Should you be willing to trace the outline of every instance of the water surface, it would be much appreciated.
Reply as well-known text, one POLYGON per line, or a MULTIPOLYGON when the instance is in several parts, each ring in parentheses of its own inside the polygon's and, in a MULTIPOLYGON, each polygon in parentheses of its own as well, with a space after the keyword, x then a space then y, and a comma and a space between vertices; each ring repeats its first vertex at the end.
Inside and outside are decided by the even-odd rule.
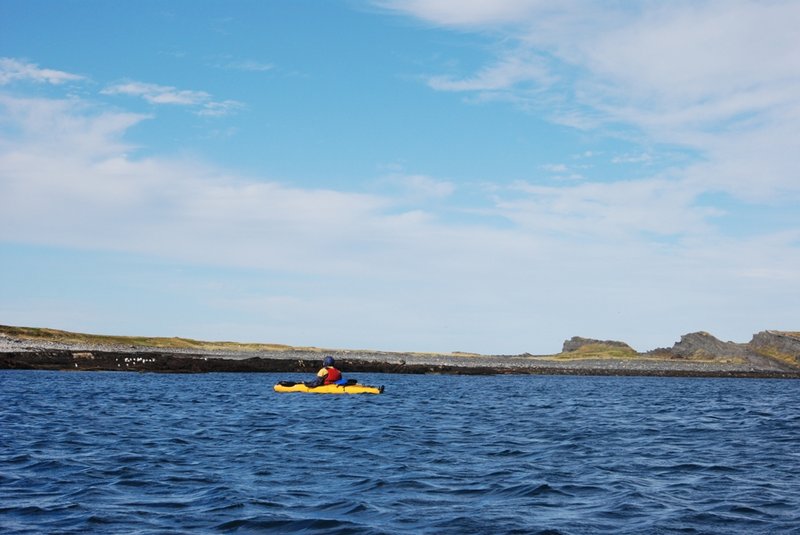
POLYGON ((274 393, 270 387, 279 380, 296 378, 281 374, 170 375, 121 373, 0 371, 0 531, 7 533, 186 533, 191 532, 426 533, 800 533, 800 410, 800 381, 787 380, 510 376, 497 377, 358 375, 362 382, 387 385, 381 396, 320 396, 274 393))

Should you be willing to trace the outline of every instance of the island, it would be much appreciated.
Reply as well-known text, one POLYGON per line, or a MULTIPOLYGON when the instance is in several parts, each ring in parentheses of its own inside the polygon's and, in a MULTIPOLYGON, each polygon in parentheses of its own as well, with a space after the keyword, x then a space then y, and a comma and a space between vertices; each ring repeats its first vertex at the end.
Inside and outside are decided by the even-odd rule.
POLYGON ((564 342, 561 352, 549 355, 489 355, 459 352, 447 353, 414 353, 298 347, 275 344, 251 344, 231 342, 209 342, 180 338, 158 338, 94 335, 43 328, 0 326, 0 369, 185 373, 220 372, 288 372, 311 374, 317 370, 324 355, 334 355, 339 366, 349 373, 364 372, 422 374, 458 374, 485 375, 508 374, 697 377, 800 378, 800 332, 764 331, 755 334, 749 343, 723 342, 707 332, 696 332, 685 335, 671 347, 639 352, 624 342, 575 337, 564 342))

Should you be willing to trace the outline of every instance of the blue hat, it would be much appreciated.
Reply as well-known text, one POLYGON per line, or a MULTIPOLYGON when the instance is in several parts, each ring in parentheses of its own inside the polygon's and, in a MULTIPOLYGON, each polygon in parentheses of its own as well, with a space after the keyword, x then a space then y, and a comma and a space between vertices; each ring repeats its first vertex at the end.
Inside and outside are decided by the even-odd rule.
POLYGON ((333 357, 331 356, 326 356, 323 361, 323 366, 327 367, 330 366, 334 366, 335 362, 333 357))

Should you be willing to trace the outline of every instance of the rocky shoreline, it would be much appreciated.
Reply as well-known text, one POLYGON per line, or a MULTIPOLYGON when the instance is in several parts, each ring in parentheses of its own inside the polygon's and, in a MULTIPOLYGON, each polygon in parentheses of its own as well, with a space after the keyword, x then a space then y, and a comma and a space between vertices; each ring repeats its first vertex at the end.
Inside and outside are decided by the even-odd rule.
MULTIPOLYGON (((422 374, 459 374, 482 375, 505 374, 696 377, 800 378, 800 334, 765 330, 755 335, 749 344, 723 342, 704 332, 688 334, 672 347, 639 353, 623 342, 595 340, 575 337, 565 342, 562 352, 556 355, 537 356, 528 354, 513 355, 432 354, 337 350, 323 352, 333 355, 341 368, 349 373, 368 372, 422 374)), ((24 339, 0 334, 0 369, 95 371, 128 371, 174 373, 233 372, 289 372, 312 375, 318 368, 323 354, 319 351, 296 349, 274 351, 190 350, 96 344, 69 344, 53 341, 24 339)))

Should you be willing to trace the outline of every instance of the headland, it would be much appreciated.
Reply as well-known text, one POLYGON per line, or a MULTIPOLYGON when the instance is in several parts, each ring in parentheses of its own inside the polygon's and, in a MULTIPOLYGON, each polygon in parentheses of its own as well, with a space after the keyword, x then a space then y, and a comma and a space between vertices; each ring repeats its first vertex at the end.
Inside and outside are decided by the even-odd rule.
POLYGON ((800 378, 800 332, 765 331, 755 334, 749 343, 724 342, 705 332, 686 334, 671 347, 638 352, 624 342, 574 337, 564 342, 561 353, 546 355, 488 355, 468 353, 413 353, 297 347, 274 344, 246 344, 231 342, 206 342, 181 338, 150 338, 92 335, 40 328, 0 326, 0 369, 66 370, 75 371, 124 371, 180 373, 227 372, 291 372, 310 374, 317 370, 324 355, 334 355, 339 366, 348 373, 367 372, 389 373, 489 375, 498 374, 585 375, 704 377, 800 378))

